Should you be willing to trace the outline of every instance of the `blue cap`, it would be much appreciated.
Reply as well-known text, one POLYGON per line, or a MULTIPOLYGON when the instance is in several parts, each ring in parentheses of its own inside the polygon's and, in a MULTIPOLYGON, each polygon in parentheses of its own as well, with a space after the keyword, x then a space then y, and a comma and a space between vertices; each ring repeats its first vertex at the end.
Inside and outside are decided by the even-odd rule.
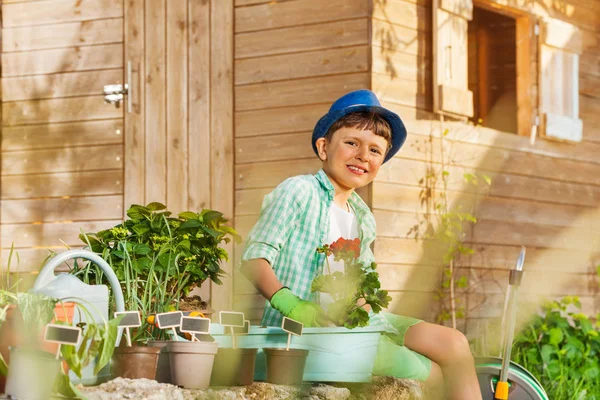
POLYGON ((381 106, 381 105, 375 94, 369 90, 363 89, 348 93, 341 97, 333 103, 328 113, 321 118, 317 123, 313 131, 312 140, 312 145, 314 152, 318 155, 316 144, 317 139, 324 137, 332 125, 341 118, 351 113, 358 112, 373 112, 379 115, 389 123, 391 130, 391 146, 384 160, 384 163, 393 157, 403 145, 406 139, 407 133, 405 126, 399 116, 395 113, 381 106))

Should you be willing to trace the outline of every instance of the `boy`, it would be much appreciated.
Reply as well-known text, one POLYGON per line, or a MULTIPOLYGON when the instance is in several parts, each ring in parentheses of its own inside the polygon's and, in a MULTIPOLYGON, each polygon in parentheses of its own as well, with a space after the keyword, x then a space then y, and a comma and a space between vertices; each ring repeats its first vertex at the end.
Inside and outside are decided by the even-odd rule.
MULTIPOLYGON (((249 234, 243 255, 241 270, 267 300, 262 325, 279 326, 284 315, 308 326, 327 326, 329 322, 322 307, 327 303, 310 293, 311 283, 317 274, 323 274, 324 255, 316 252, 316 248, 342 237, 346 239, 360 238, 361 244, 361 261, 369 265, 374 259, 370 246, 375 238, 375 222, 373 214, 354 190, 373 182, 381 165, 395 155, 406 139, 406 130, 398 115, 382 107, 374 94, 367 90, 358 90, 345 95, 333 103, 328 113, 318 121, 313 132, 312 148, 323 163, 322 169, 315 175, 296 176, 286 180, 264 199, 260 218, 249 234)), ((381 336, 373 374, 425 380, 432 387, 443 381, 447 398, 464 400, 481 398, 472 355, 465 337, 458 331, 412 318, 389 314, 371 315, 370 323, 387 326, 392 333, 381 336)))

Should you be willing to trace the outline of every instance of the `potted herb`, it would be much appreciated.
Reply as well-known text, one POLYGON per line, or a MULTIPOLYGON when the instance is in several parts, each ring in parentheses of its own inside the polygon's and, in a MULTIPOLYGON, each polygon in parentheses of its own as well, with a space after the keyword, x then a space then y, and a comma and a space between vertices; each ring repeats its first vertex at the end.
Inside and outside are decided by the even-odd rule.
POLYGON ((360 239, 348 240, 341 238, 330 245, 325 245, 317 249, 317 252, 325 254, 328 273, 317 277, 312 282, 311 291, 323 293, 331 296, 333 302, 328 306, 326 311, 328 316, 336 325, 345 327, 349 329, 367 326, 369 321, 369 315, 364 306, 369 305, 374 313, 378 313, 389 305, 391 298, 386 290, 382 290, 375 263, 365 266, 359 261, 360 253, 360 239), (344 273, 338 271, 331 273, 329 261, 329 256, 333 256, 335 261, 343 261, 344 267, 344 273))
MULTIPOLYGON (((203 210, 199 213, 187 211, 174 216, 161 203, 151 203, 146 206, 132 205, 127 211, 128 218, 123 223, 99 232, 79 235, 92 251, 101 255, 113 269, 123 288, 126 310, 140 310, 143 325, 133 333, 133 341, 139 346, 158 347, 163 349, 158 361, 157 380, 169 381, 167 348, 169 333, 158 328, 153 320, 156 314, 180 309, 183 299, 187 297, 190 291, 209 279, 219 285, 224 272, 220 267, 221 262, 228 259, 228 253, 219 245, 240 239, 235 230, 227 225, 222 213, 212 210, 203 210)), ((73 269, 71 273, 82 276, 83 281, 95 282, 102 279, 101 273, 92 265, 87 264, 73 269)), ((122 352, 120 347, 116 353, 122 352)), ((142 350, 146 355, 148 350, 142 350)))

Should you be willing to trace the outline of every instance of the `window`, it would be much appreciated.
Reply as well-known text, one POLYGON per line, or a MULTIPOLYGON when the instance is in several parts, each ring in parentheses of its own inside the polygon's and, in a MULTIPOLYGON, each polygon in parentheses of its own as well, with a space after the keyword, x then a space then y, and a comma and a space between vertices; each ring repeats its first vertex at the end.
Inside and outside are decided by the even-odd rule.
POLYGON ((540 133, 544 137, 562 140, 581 141, 582 124, 578 117, 578 57, 581 52, 581 35, 577 28, 567 23, 551 19, 538 20, 532 15, 523 11, 501 6, 488 0, 433 0, 433 56, 434 112, 462 119, 481 120, 483 126, 524 136, 540 133))

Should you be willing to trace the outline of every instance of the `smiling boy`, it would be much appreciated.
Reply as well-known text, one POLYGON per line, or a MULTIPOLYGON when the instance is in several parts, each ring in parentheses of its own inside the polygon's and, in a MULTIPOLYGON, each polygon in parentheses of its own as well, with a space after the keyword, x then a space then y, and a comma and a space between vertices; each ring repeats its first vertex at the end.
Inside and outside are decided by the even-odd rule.
MULTIPOLYGON (((360 239, 361 246, 360 259, 366 266, 375 260, 370 246, 375 239, 375 219, 369 208, 354 191, 371 183, 375 178, 382 164, 390 160, 402 146, 406 138, 406 129, 398 115, 382 107, 374 94, 367 90, 358 90, 342 96, 316 124, 312 138, 313 149, 322 162, 322 168, 314 175, 295 176, 286 180, 264 199, 259 220, 248 235, 242 259, 242 272, 267 300, 262 321, 262 325, 279 326, 284 315, 308 326, 327 326, 329 322, 322 307, 327 307, 327 299, 310 292, 312 280, 319 274, 323 274, 324 255, 315 251, 324 244, 330 244, 340 237, 347 239, 360 239)), ((381 337, 373 374, 425 380, 432 385, 444 383, 446 399, 481 399, 472 356, 466 338, 458 331, 412 318, 389 314, 378 314, 371 317, 370 324, 385 326, 391 332, 381 337)))

